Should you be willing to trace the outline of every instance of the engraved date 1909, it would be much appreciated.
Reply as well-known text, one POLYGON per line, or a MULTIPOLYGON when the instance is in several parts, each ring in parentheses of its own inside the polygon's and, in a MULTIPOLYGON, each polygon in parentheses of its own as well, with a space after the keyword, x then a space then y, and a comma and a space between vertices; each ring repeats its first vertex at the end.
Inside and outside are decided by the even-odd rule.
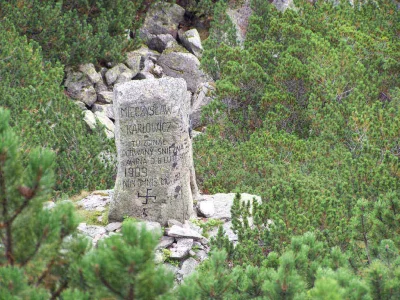
POLYGON ((126 168, 125 169, 125 177, 147 177, 148 175, 147 168, 145 167, 128 167, 126 168))

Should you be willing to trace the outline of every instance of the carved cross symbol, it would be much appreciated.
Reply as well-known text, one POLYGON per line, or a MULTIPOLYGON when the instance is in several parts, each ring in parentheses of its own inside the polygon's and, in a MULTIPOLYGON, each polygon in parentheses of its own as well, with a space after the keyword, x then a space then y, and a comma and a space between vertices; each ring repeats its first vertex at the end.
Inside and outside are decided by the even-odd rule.
POLYGON ((153 190, 151 189, 147 189, 146 195, 145 196, 141 196, 138 191, 138 198, 144 198, 147 200, 144 202, 141 203, 143 204, 148 204, 148 200, 149 198, 153 198, 156 199, 156 196, 149 196, 149 191, 153 190))

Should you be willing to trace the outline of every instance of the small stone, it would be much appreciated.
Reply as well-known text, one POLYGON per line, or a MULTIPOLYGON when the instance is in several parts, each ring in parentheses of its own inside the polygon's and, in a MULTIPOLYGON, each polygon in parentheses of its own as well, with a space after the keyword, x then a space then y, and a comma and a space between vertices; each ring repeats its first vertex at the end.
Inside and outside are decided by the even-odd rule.
POLYGON ((132 73, 132 71, 125 65, 121 63, 120 63, 107 71, 105 74, 106 81, 108 85, 111 85, 115 83, 119 77, 121 73, 125 72, 129 72, 132 73))
POLYGON ((193 244, 193 239, 179 239, 175 248, 171 248, 171 253, 170 258, 177 259, 181 260, 188 256, 193 244))
POLYGON ((100 212, 104 212, 105 211, 105 207, 96 207, 96 211, 100 212))
POLYGON ((200 234, 204 233, 203 232, 203 229, 199 226, 196 225, 189 221, 185 220, 184 226, 182 227, 187 228, 188 228, 197 232, 200 234))
POLYGON ((115 84, 127 82, 131 80, 136 74, 134 74, 130 69, 129 71, 125 71, 120 74, 115 82, 115 84))
POLYGON ((185 228, 180 227, 176 225, 173 225, 170 229, 168 233, 169 236, 176 237, 190 238, 197 239, 202 239, 203 237, 197 232, 191 229, 185 228))
POLYGON ((114 98, 113 92, 105 91, 101 91, 103 92, 99 92, 97 96, 97 99, 99 102, 108 104, 113 103, 113 96, 114 98))
POLYGON ((98 112, 97 111, 105 114, 109 119, 114 120, 114 114, 113 105, 111 104, 94 104, 92 107, 92 112, 94 113, 98 112))
POLYGON ((96 119, 94 114, 89 110, 85 110, 84 113, 84 117, 83 119, 89 127, 91 130, 95 129, 96 125, 96 119))
POLYGON ((155 76, 159 78, 162 77, 163 73, 163 69, 158 65, 155 65, 152 71, 152 72, 155 76))
POLYGON ((111 222, 113 223, 109 223, 105 228, 107 232, 113 232, 121 228, 122 227, 122 223, 120 222, 111 222))
MULTIPOLYGON (((108 91, 108 87, 107 86, 104 82, 103 80, 102 80, 97 83, 96 83, 94 87, 97 94, 102 93, 100 92, 108 91)), ((105 70, 107 70, 106 68, 105 70)))
POLYGON ((170 246, 174 243, 175 239, 176 238, 166 236, 162 236, 161 239, 161 240, 158 244, 156 248, 158 249, 161 248, 166 248, 170 246))
POLYGON ((107 138, 111 139, 114 138, 114 134, 115 126, 113 122, 102 112, 96 111, 95 114, 96 119, 103 125, 105 126, 105 131, 107 138))
POLYGON ((137 75, 140 70, 140 67, 141 57, 140 53, 139 53, 135 51, 127 53, 127 58, 125 62, 125 63, 130 69, 133 73, 133 77, 137 75))
POLYGON ((164 262, 164 256, 162 252, 160 251, 155 251, 155 255, 154 260, 155 264, 160 264, 164 262))
POLYGON ((101 223, 103 222, 103 216, 102 215, 97 217, 97 221, 101 223))
POLYGON ((185 32, 181 30, 178 31, 179 38, 181 42, 185 47, 188 51, 192 52, 196 57, 200 58, 203 52, 203 48, 201 42, 200 36, 197 30, 195 29, 191 29, 185 32))
POLYGON ((86 103, 84 103, 80 101, 77 100, 72 103, 76 104, 81 110, 85 111, 83 110, 87 110, 87 108, 85 104, 86 103))
POLYGON ((93 64, 91 63, 87 64, 83 64, 79 66, 79 71, 87 75, 87 76, 92 83, 95 84, 101 81, 102 79, 101 74, 97 73, 93 64))
POLYGON ((199 250, 195 255, 195 257, 201 261, 205 260, 208 256, 206 251, 202 250, 199 250))
POLYGON ((215 209, 213 201, 200 201, 198 204, 198 212, 203 216, 207 218, 208 218, 212 217, 215 213, 215 209))
POLYGON ((179 272, 183 277, 184 278, 188 276, 192 273, 193 273, 195 269, 199 263, 193 258, 188 258, 188 259, 184 261, 181 268, 179 272))
POLYGON ((197 253, 192 250, 190 250, 189 253, 189 255, 193 257, 193 256, 197 255, 195 254, 197 253))
POLYGON ((168 227, 172 227, 174 225, 178 225, 176 226, 182 227, 183 225, 182 223, 176 220, 172 219, 171 219, 167 221, 168 225, 168 227))

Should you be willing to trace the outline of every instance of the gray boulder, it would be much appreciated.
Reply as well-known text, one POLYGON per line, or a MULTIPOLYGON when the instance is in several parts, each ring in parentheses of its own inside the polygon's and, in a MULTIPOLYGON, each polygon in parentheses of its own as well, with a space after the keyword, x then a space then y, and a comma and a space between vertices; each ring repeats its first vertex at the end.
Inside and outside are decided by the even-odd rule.
POLYGON ((147 44, 150 49, 155 50, 161 53, 162 52, 167 48, 167 45, 175 44, 177 44, 176 40, 174 38, 171 34, 161 34, 157 35, 151 35, 147 44))
POLYGON ((101 112, 105 114, 109 119, 113 120, 115 119, 114 114, 113 105, 111 104, 94 104, 92 107, 92 112, 101 112))
POLYGON ((180 238, 185 238, 200 239, 204 238, 199 233, 189 228, 183 228, 176 225, 174 225, 169 229, 168 234, 168 236, 180 238))
POLYGON ((102 80, 101 74, 97 73, 95 68, 93 64, 91 63, 87 64, 83 64, 79 66, 79 70, 87 76, 91 82, 91 83, 96 84, 102 80))
POLYGON ((159 249, 166 248, 170 246, 174 243, 175 239, 176 238, 166 236, 162 236, 161 239, 156 248, 159 249))
POLYGON ((175 248, 171 248, 170 250, 171 252, 170 258, 177 259, 181 260, 185 258, 189 255, 189 251, 190 251, 193 245, 193 239, 189 239, 183 238, 184 239, 179 239, 175 248))
MULTIPOLYGON (((214 202, 215 212, 212 218, 231 220, 231 206, 232 208, 234 198, 236 194, 232 193, 222 194, 224 193, 219 193, 212 195, 202 195, 202 198, 199 200, 208 200, 214 202)), ((261 203, 261 196, 252 195, 245 193, 241 193, 241 202, 248 202, 248 200, 251 204, 254 197, 258 203, 261 203)))
POLYGON ((191 29, 185 32, 181 30, 178 31, 179 39, 186 49, 192 53, 197 57, 200 58, 202 54, 203 50, 203 49, 200 36, 197 30, 195 29, 191 29))
POLYGON ((133 72, 125 65, 121 63, 120 63, 107 71, 105 74, 105 78, 108 85, 111 85, 115 83, 121 74, 122 73, 126 72, 132 75, 131 79, 132 77, 133 79, 133 72))
POLYGON ((97 94, 98 92, 98 94, 102 92, 108 91, 108 87, 107 86, 104 82, 103 78, 102 80, 95 84, 94 87, 97 94))
POLYGON ((92 238, 95 238, 99 236, 105 235, 107 232, 104 227, 95 225, 88 225, 85 223, 80 223, 78 227, 77 226, 78 231, 82 232, 83 234, 92 238))
POLYGON ((107 232, 113 232, 119 229, 121 229, 122 225, 122 223, 120 222, 111 222, 113 223, 109 223, 105 228, 107 232))
POLYGON ((207 200, 205 201, 200 201, 198 204, 198 210, 199 214, 207 218, 209 218, 213 216, 215 212, 215 209, 213 201, 207 200))
POLYGON ((210 103, 213 99, 213 94, 215 90, 215 84, 212 82, 204 82, 199 85, 199 86, 196 92, 193 94, 192 99, 191 113, 190 116, 192 123, 192 127, 195 128, 204 125, 201 121, 201 113, 202 107, 210 103))
POLYGON ((188 259, 184 261, 180 270, 179 273, 182 275, 183 279, 188 276, 195 271, 195 269, 199 263, 193 258, 188 258, 188 259))
POLYGON ((142 27, 140 31, 140 37, 147 43, 151 39, 152 35, 169 34, 176 38, 177 36, 178 25, 184 20, 184 16, 185 10, 180 5, 164 2, 157 2, 151 7, 147 13, 142 27))
POLYGON ((93 193, 88 196, 77 202, 78 205, 84 209, 89 211, 98 210, 99 207, 103 207, 103 208, 110 203, 110 197, 104 193, 93 192, 93 193))
POLYGON ((92 111, 88 110, 85 110, 84 113, 84 117, 83 119, 89 127, 91 130, 95 129, 96 125, 96 118, 92 111))
POLYGON ((114 97, 113 92, 105 91, 103 91, 98 93, 97 98, 98 102, 103 103, 104 103, 108 104, 113 103, 113 99, 114 97))
POLYGON ((104 112, 96 111, 95 114, 96 119, 98 120, 100 124, 104 125, 105 135, 106 133, 107 138, 111 139, 114 138, 114 134, 115 126, 113 122, 108 118, 104 112))
POLYGON ((194 93, 202 82, 209 81, 208 77, 200 68, 200 62, 197 57, 190 53, 175 52, 175 50, 169 49, 162 53, 160 57, 157 62, 163 69, 164 73, 168 76, 176 78, 182 78, 186 81, 188 90, 194 93))
POLYGON ((141 55, 139 52, 135 51, 127 53, 127 59, 125 60, 125 64, 129 67, 133 74, 133 77, 137 75, 139 72, 140 71, 141 55))
POLYGON ((96 92, 93 86, 91 81, 89 79, 84 73, 80 72, 74 72, 70 71, 72 72, 67 72, 67 76, 66 80, 64 84, 67 90, 68 95, 72 98, 83 102, 90 107, 96 101, 97 97, 96 92))

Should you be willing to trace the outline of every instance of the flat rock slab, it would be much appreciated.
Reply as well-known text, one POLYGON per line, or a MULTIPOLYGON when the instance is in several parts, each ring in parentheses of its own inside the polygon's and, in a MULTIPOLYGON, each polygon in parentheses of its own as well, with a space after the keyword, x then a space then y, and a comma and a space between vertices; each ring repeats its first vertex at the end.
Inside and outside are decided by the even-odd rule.
POLYGON ((186 238, 199 239, 199 240, 204 238, 197 232, 189 228, 183 228, 176 225, 174 225, 169 229, 168 234, 168 236, 180 238, 186 238))
POLYGON ((175 239, 174 237, 164 236, 162 236, 161 239, 156 248, 159 249, 166 248, 170 246, 174 243, 175 239))
POLYGON ((113 223, 109 223, 105 228, 108 232, 113 232, 121 228, 122 227, 122 223, 120 222, 111 222, 113 223))
MULTIPOLYGON (((231 220, 231 209, 236 193, 226 193, 228 194, 220 193, 212 195, 201 195, 201 199, 199 199, 199 204, 201 200, 202 201, 212 201, 214 204, 215 212, 213 218, 231 220)), ((250 201, 251 204, 254 198, 261 204, 261 197, 256 195, 247 194, 246 192, 241 194, 241 201, 246 202, 250 201)))
POLYGON ((105 194, 100 194, 92 193, 92 194, 77 202, 78 205, 84 209, 90 211, 98 209, 100 207, 104 207, 110 203, 110 196, 109 196, 105 194))

